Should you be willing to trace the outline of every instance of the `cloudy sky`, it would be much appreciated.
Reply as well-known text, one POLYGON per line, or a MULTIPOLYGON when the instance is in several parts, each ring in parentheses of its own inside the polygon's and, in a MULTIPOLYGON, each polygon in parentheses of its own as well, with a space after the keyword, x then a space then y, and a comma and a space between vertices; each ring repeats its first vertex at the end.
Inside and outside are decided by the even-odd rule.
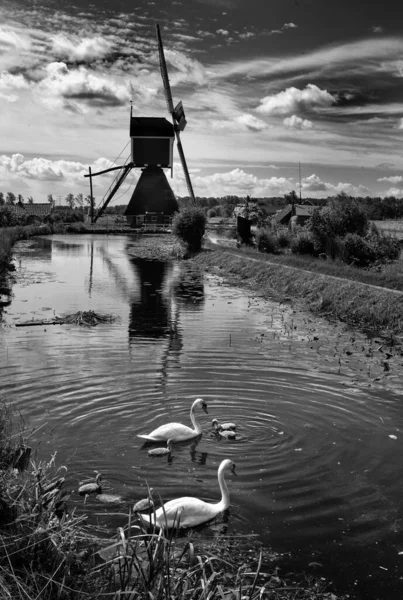
MULTIPOLYGON (((196 195, 281 196, 293 189, 299 191, 299 162, 301 166, 302 196, 325 197, 343 191, 351 195, 395 195, 403 199, 403 3, 396 0, 339 0, 335 3, 324 0, 63 0, 0 0, 0 191, 32 196, 36 202, 45 202, 49 193, 62 200, 68 192, 89 194, 88 180, 83 177, 90 165, 93 171, 124 163, 129 154, 129 127, 130 101, 136 116, 168 116, 159 69, 155 25, 160 23, 174 101, 183 101, 188 123, 182 140, 196 195)), ((172 186, 177 195, 188 195, 176 152, 172 186)), ((132 191, 139 172, 132 170, 113 203, 124 203, 132 191)), ((96 200, 100 202, 111 182, 111 175, 94 178, 96 200)))

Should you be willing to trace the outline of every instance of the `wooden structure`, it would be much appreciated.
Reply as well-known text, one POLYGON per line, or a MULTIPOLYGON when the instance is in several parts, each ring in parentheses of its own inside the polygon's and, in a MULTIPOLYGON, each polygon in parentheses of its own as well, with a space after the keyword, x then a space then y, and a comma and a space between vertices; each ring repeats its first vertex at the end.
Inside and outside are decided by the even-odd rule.
POLYGON ((169 225, 173 215, 178 209, 178 204, 163 170, 167 168, 171 169, 171 177, 173 166, 173 145, 176 137, 177 147, 190 196, 195 204, 193 190, 180 138, 180 134, 186 126, 186 120, 184 110, 181 101, 174 108, 159 26, 157 24, 157 32, 160 66, 161 73, 168 110, 172 118, 172 123, 161 117, 143 117, 133 116, 132 106, 130 116, 131 160, 122 166, 109 169, 96 173, 91 173, 91 168, 86 176, 90 178, 92 200, 92 177, 98 175, 115 170, 121 170, 111 187, 105 200, 95 216, 93 210, 93 200, 91 204, 91 219, 94 223, 102 214, 120 187, 132 168, 141 168, 142 172, 130 201, 124 213, 131 227, 141 227, 151 224, 165 226, 169 225))

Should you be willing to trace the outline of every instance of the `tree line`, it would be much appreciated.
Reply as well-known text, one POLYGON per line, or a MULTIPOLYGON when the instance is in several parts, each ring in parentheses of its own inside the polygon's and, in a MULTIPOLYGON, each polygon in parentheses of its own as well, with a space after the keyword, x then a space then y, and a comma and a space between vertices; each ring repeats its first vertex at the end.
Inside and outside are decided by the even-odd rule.
MULTIPOLYGON (((34 204, 34 198, 29 195, 26 199, 20 194, 17 195, 12 192, 7 192, 4 196, 4 192, 0 192, 0 206, 9 205, 15 205, 34 204)), ((71 208, 89 206, 91 203, 91 199, 90 195, 85 196, 81 193, 76 195, 69 193, 64 197, 65 204, 71 208)), ((53 208, 56 204, 56 201, 51 193, 47 197, 47 201, 53 208)))
MULTIPOLYGON (((280 209, 290 203, 296 203, 311 204, 317 206, 323 206, 330 204, 333 200, 354 201, 364 208, 370 220, 403 219, 403 200, 393 196, 383 197, 352 197, 343 192, 335 196, 324 198, 303 198, 301 201, 297 194, 294 190, 282 196, 272 197, 249 198, 253 202, 257 203, 263 212, 273 212, 270 208, 280 209)), ((229 217, 233 215, 234 206, 245 202, 245 196, 231 195, 220 197, 196 197, 196 205, 207 210, 212 209, 216 216, 229 217)), ((85 196, 81 193, 77 194, 69 193, 64 198, 64 204, 72 209, 91 206, 91 195, 85 196)), ((26 203, 31 204, 35 202, 32 196, 25 198, 20 194, 16 195, 12 192, 0 193, 0 205, 22 205, 26 203)), ((113 214, 122 214, 127 205, 113 205, 107 207, 106 213, 113 214)), ((184 196, 177 198, 180 207, 192 205, 191 197, 184 196)), ((54 207, 56 203, 53 194, 47 195, 47 201, 54 207)))

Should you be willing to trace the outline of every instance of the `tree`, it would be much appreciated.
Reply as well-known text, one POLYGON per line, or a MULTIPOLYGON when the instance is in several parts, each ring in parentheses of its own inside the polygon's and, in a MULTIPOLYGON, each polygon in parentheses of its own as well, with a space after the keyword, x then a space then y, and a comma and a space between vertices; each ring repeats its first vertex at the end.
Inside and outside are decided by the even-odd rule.
POLYGON ((75 200, 76 200, 73 194, 71 193, 67 195, 65 199, 68 206, 72 209, 74 208, 75 200))
POLYGON ((55 201, 52 194, 50 194, 47 196, 47 200, 50 205, 51 205, 52 209, 55 207, 55 201))
POLYGON ((83 196, 82 192, 75 197, 75 201, 78 205, 82 207, 84 202, 83 196))
POLYGON ((5 203, 4 195, 3 192, 0 192, 0 206, 4 205, 5 203))
POLYGON ((20 194, 18 194, 18 203, 19 205, 23 205, 24 201, 24 197, 20 194))
POLYGON ((33 204, 34 202, 34 198, 31 196, 30 195, 27 199, 28 204, 33 204))
POLYGON ((6 204, 10 205, 14 205, 16 201, 16 197, 14 193, 10 192, 8 192, 6 198, 6 204))
POLYGON ((206 217, 202 208, 189 206, 181 209, 182 210, 174 215, 172 223, 172 233, 183 241, 187 246, 188 250, 195 251, 200 250, 205 231, 206 217))

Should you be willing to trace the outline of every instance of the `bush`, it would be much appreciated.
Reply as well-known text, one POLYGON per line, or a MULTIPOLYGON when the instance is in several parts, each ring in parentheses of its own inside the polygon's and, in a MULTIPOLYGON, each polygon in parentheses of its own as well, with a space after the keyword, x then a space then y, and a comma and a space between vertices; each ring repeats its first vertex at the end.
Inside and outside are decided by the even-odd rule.
POLYGON ((279 231, 277 235, 277 242, 279 247, 281 248, 285 248, 289 247, 291 243, 291 239, 289 233, 285 231, 279 231))
POLYGON ((278 246, 278 242, 276 236, 272 234, 269 230, 261 228, 263 229, 258 229, 255 236, 255 240, 256 246, 260 252, 272 253, 276 253, 278 246))
POLYGON ((390 236, 386 235, 382 232, 378 232, 374 235, 368 236, 367 240, 372 248, 375 255, 375 260, 382 262, 385 262, 398 259, 401 251, 401 247, 400 242, 397 238, 390 236))
POLYGON ((69 233, 85 233, 88 231, 87 228, 83 222, 72 222, 74 223, 70 223, 66 226, 65 231, 69 233))
POLYGON ((202 239, 205 232, 206 218, 203 210, 198 207, 185 207, 174 215, 172 223, 172 233, 186 244, 189 251, 196 251, 200 250, 202 243, 202 239))
POLYGON ((292 252, 296 254, 309 254, 315 256, 318 254, 315 246, 315 242, 312 234, 308 231, 299 231, 296 235, 291 241, 290 247, 292 252))
POLYGON ((369 220, 366 212, 360 205, 352 200, 346 202, 333 202, 331 205, 315 209, 309 224, 309 228, 315 240, 315 246, 317 251, 325 251, 325 247, 326 243, 329 238, 343 237, 350 233, 365 237, 369 228, 369 220))
POLYGON ((15 211, 7 205, 2 205, 4 206, 0 206, 0 228, 9 227, 13 227, 26 224, 27 217, 24 215, 17 215, 15 211))
POLYGON ((366 239, 357 234, 350 233, 345 236, 343 241, 344 245, 344 261, 355 265, 361 267, 367 266, 376 260, 376 255, 373 249, 366 239))

